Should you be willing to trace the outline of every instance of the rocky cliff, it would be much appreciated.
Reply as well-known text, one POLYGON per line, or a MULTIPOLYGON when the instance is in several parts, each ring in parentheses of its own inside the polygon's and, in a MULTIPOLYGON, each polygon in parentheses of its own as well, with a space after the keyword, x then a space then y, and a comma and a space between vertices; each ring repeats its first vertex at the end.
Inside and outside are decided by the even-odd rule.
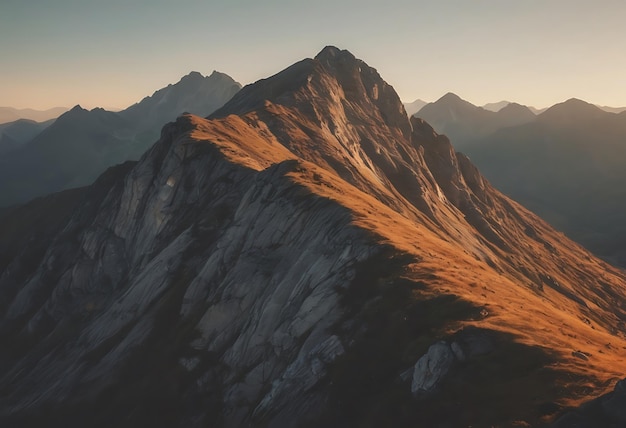
POLYGON ((409 120, 395 91, 369 66, 346 51, 328 46, 313 59, 306 59, 269 78, 243 88, 231 101, 207 119, 187 114, 164 127, 158 142, 138 161, 110 169, 88 188, 59 194, 1 213, 0 340, 0 421, 17 426, 267 426, 445 426, 535 423, 565 407, 607 390, 622 373, 626 344, 623 334, 625 275, 596 258, 493 189, 468 159, 454 152, 448 140, 418 118, 409 120), (38 223, 38 239, 31 228, 42 209, 55 214, 38 223))

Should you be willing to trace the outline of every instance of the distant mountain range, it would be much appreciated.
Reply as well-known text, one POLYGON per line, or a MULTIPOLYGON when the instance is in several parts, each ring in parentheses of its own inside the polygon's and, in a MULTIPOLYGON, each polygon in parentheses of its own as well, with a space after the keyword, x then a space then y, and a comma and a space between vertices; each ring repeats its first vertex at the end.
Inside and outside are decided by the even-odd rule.
POLYGON ((0 107, 0 124, 16 121, 20 119, 26 119, 38 122, 44 122, 56 118, 68 110, 66 107, 57 107, 45 110, 25 109, 18 109, 11 107, 0 107))
POLYGON ((56 119, 51 119, 44 122, 38 122, 27 119, 18 119, 16 121, 0 124, 0 156, 14 150, 16 150, 26 143, 30 141, 36 136, 53 123, 56 119))
POLYGON ((225 74, 214 72, 207 78, 196 72, 192 72, 177 83, 157 91, 136 104, 118 112, 112 112, 99 108, 89 111, 77 106, 62 115, 47 127, 48 123, 16 122, 1 128, 0 155, 0 206, 22 203, 34 197, 65 189, 89 184, 108 167, 129 160, 136 160, 158 139, 162 126, 186 111, 205 116, 225 104, 242 86, 225 74))
MULTIPOLYGON (((599 255, 615 263, 626 266, 626 191, 623 183, 626 182, 626 112, 612 113, 581 100, 573 99, 553 106, 537 116, 518 115, 518 123, 494 120, 496 113, 486 111, 452 95, 447 96, 425 107, 416 115, 432 121, 436 130, 448 134, 456 148, 469 155, 487 178, 498 188, 535 212, 599 255)), ((524 111, 518 107, 518 113, 524 111)))
POLYGON ((448 93, 436 101, 425 105, 414 115, 425 120, 433 126, 435 130, 448 136, 454 142, 456 149, 463 150, 466 145, 476 139, 484 137, 501 128, 527 123, 535 120, 535 114, 527 107, 514 103, 510 103, 497 111, 493 111, 478 107, 464 100, 452 93, 448 93))

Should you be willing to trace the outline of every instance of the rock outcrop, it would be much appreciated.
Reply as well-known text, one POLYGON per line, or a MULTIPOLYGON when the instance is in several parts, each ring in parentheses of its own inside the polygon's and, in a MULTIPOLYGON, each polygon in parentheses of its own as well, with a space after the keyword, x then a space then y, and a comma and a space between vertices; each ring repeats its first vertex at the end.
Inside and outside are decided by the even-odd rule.
POLYGON ((430 346, 427 353, 418 360, 414 368, 411 391, 414 395, 430 393, 434 392, 458 360, 457 353, 461 356, 463 355, 459 353, 460 349, 457 344, 455 348, 458 352, 454 352, 452 345, 442 341, 430 346))

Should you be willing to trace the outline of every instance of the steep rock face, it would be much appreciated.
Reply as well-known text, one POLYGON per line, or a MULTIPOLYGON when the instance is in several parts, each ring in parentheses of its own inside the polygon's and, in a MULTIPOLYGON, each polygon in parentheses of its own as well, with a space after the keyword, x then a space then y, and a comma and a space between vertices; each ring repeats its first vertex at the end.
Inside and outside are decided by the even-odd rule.
MULTIPOLYGON (((538 398, 549 400, 578 400, 580 384, 604 385, 620 373, 624 339, 618 332, 625 313, 616 303, 625 297, 623 273, 599 261, 492 188, 467 158, 456 154, 447 138, 439 135, 424 121, 408 118, 397 95, 378 73, 348 52, 328 46, 314 59, 305 60, 274 76, 243 88, 230 102, 207 119, 186 114, 164 128, 159 141, 138 161, 110 170, 92 186, 68 197, 62 220, 43 225, 46 238, 35 251, 25 246, 14 254, 2 254, 5 266, 0 277, 3 314, 0 324, 0 419, 13 425, 60 424, 72 426, 134 426, 150 424, 174 426, 341 426, 390 421, 405 425, 445 419, 451 424, 507 424, 524 416, 533 421, 538 398), (410 386, 396 381, 438 341, 473 327, 500 337, 497 348, 484 359, 471 359, 477 344, 460 348, 467 361, 456 355, 459 376, 437 382, 442 394, 455 394, 455 381, 483 387, 472 396, 481 399, 453 412, 448 406, 459 401, 444 399, 437 406, 413 399, 410 386), (593 354, 586 362, 572 356, 573 349, 593 354), (493 415, 491 401, 502 400, 505 410, 493 415), (507 381, 531 387, 510 390, 507 381), (489 357, 503 359, 494 369, 489 357), (597 352, 609 340, 615 345, 597 352)), ((56 205, 54 198, 21 209, 56 205)), ((29 230, 22 224, 12 243, 29 230)))
MULTIPOLYGON (((104 199, 119 201, 99 209, 91 225, 85 226, 80 218, 95 214, 80 208, 48 250, 36 272, 13 298, 3 322, 7 330, 45 338, 38 346, 43 349, 59 345, 53 337, 60 335, 71 319, 80 334, 35 367, 31 359, 20 360, 4 380, 16 387, 14 397, 22 395, 21 404, 33 400, 62 403, 71 398, 70 391, 113 371, 154 328, 157 308, 177 284, 182 296, 181 312, 183 320, 196 319, 198 335, 189 348, 222 356, 218 375, 224 377, 224 406, 231 409, 225 417, 227 424, 237 425, 254 410, 269 379, 280 378, 257 412, 270 405, 274 413, 314 386, 323 374, 323 366, 341 353, 341 341, 326 331, 340 317, 338 289, 346 286, 354 275, 353 265, 380 251, 367 242, 365 233, 349 226, 350 218, 346 210, 322 198, 308 197, 307 191, 284 176, 299 165, 289 160, 259 173, 226 162, 213 148, 189 146, 185 138, 173 139, 190 124, 187 117, 165 131, 166 136, 127 177, 123 188, 112 188, 104 199), (107 355, 85 368, 85 355, 101 352, 107 355), (26 387, 28 378, 39 386, 34 392, 26 387), (316 370, 301 384, 312 363, 316 370), (63 370, 64 380, 59 383, 55 372, 63 370), (239 380, 240 373, 248 373, 244 380, 239 380)), ((6 289, 13 269, 7 268, 1 286, 6 289)))

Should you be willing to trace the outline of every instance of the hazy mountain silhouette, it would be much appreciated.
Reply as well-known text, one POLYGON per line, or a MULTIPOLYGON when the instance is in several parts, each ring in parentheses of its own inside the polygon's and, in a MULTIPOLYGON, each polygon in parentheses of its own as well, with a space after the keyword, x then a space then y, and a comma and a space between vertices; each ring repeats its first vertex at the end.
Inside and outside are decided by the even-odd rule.
POLYGON ((415 116, 422 118, 431 124, 437 132, 445 134, 453 141, 456 148, 462 150, 475 139, 484 137, 503 127, 518 125, 530 122, 535 119, 535 115, 529 108, 515 103, 511 103, 496 112, 475 106, 452 93, 448 93, 436 101, 428 104, 418 111, 415 116))
POLYGON ((157 139, 162 126, 184 112, 189 112, 206 116, 225 103, 240 89, 240 85, 225 74, 215 72, 207 78, 196 72, 192 72, 177 83, 162 89, 138 103, 120 112, 111 112, 98 108, 88 111, 77 106, 57 119, 51 126, 27 143, 22 143, 20 148, 0 157, 0 206, 21 203, 34 197, 60 190, 89 184, 108 167, 125 161, 138 159, 157 139))
MULTIPOLYGON (((503 108, 510 104, 518 104, 512 102, 503 100, 503 101, 492 103, 487 103, 481 107, 487 110, 497 112, 503 108)), ((536 115, 541 113, 548 108, 536 108, 532 106, 525 106, 536 115)))
POLYGON ((607 112, 614 113, 621 113, 625 111, 626 111, 626 107, 619 107, 601 106, 597 105, 599 108, 607 112))
MULTIPOLYGON (((616 378, 623 377, 626 340, 621 332, 626 314, 626 274, 596 258, 519 205, 496 191, 470 162, 421 119, 408 117, 396 92, 373 69, 347 51, 327 46, 313 59, 305 59, 271 77, 245 87, 207 119, 187 113, 163 128, 160 139, 137 161, 110 168, 90 187, 49 195, 3 213, 0 222, 0 423, 5 426, 119 427, 354 426, 537 426, 564 407, 612 389, 616 378)), ((118 114, 77 110, 70 113, 118 123, 118 114)))
POLYGON ((483 109, 488 110, 493 112, 497 112, 511 103, 512 102, 504 100, 502 101, 492 103, 488 103, 482 106, 483 109))
POLYGON ((418 99, 410 103, 403 103, 405 109, 408 115, 411 116, 415 114, 416 113, 427 104, 429 104, 427 102, 420 99, 418 99))
POLYGON ((16 121, 20 119, 26 119, 38 122, 44 122, 56 118, 68 110, 68 108, 62 107, 57 107, 45 110, 25 109, 18 109, 11 107, 0 107, 0 124, 16 121))
POLYGON ((0 124, 0 155, 17 149, 31 140, 54 122, 55 118, 44 122, 37 122, 27 119, 20 119, 12 122, 0 124))
POLYGON ((537 117, 536 121, 520 126, 500 130, 464 149, 495 186, 533 210, 572 237, 602 256, 622 265, 626 265, 626 228, 623 219, 626 214, 626 191, 623 184, 626 179, 626 113, 616 114, 606 112, 593 105, 577 99, 572 99, 550 108, 537 117))

